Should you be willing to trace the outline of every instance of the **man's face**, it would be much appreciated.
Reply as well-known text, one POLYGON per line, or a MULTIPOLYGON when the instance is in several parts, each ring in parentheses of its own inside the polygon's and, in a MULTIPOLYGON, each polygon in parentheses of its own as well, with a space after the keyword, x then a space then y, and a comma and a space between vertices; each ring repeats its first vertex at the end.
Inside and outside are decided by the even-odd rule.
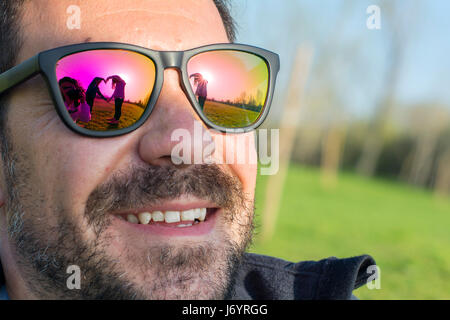
MULTIPOLYGON (((1 258, 7 281, 9 295, 42 298, 62 297, 103 298, 220 298, 227 296, 233 271, 251 238, 256 165, 242 164, 212 165, 173 165, 170 158, 172 149, 177 142, 171 141, 171 133, 180 127, 194 133, 194 121, 200 121, 181 88, 177 71, 169 69, 164 71, 164 86, 151 116, 142 127, 124 136, 103 139, 80 136, 69 130, 58 117, 44 82, 40 76, 26 82, 12 93, 6 121, 8 154, 4 155, 0 183, 0 204, 4 202, 0 216, 1 258), (118 217, 148 211, 180 211, 208 207, 206 220, 191 227, 151 226, 130 223, 118 217), (66 286, 69 265, 79 265, 81 273, 81 290, 69 290, 66 286)), ((95 2, 78 1, 81 11, 81 29, 69 30, 66 25, 68 8, 75 1, 28 1, 23 9, 22 33, 25 43, 18 57, 19 63, 40 51, 73 43, 105 41, 129 43, 157 50, 184 50, 204 45, 228 41, 219 13, 211 0, 187 0, 179 1, 157 0, 122 0, 95 2)), ((219 133, 209 132, 216 144, 213 158, 225 157, 226 149, 236 147, 229 138, 225 147, 219 133)), ((254 149, 252 135, 248 135, 246 150, 254 149)), ((193 144, 192 154, 203 151, 204 145, 193 144)))

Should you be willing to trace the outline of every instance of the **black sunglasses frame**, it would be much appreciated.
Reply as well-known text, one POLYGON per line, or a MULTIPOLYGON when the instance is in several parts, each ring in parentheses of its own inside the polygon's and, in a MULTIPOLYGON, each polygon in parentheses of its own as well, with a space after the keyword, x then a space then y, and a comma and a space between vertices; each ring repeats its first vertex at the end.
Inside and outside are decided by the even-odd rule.
POLYGON ((240 133, 254 130, 262 124, 268 114, 273 96, 276 79, 280 64, 279 57, 276 53, 260 48, 243 44, 225 43, 208 45, 184 51, 158 51, 130 44, 111 42, 93 42, 64 46, 41 52, 31 58, 8 70, 0 75, 0 94, 33 77, 39 73, 43 75, 49 88, 57 113, 68 128, 79 134, 91 137, 112 137, 122 135, 133 131, 140 127, 149 117, 156 103, 162 89, 164 78, 164 70, 168 68, 176 68, 180 76, 182 89, 198 115, 207 126, 221 132, 232 133, 240 133), (98 50, 102 49, 125 50, 141 54, 151 59, 155 64, 155 83, 148 103, 140 119, 132 125, 121 129, 106 131, 95 131, 78 126, 72 119, 66 109, 56 76, 56 63, 65 56, 85 51, 98 50), (190 85, 187 70, 187 63, 194 56, 200 53, 220 50, 231 50, 244 52, 256 55, 263 59, 267 64, 269 76, 268 90, 265 104, 262 112, 254 123, 246 127, 240 128, 229 128, 220 126, 210 121, 204 114, 190 85))

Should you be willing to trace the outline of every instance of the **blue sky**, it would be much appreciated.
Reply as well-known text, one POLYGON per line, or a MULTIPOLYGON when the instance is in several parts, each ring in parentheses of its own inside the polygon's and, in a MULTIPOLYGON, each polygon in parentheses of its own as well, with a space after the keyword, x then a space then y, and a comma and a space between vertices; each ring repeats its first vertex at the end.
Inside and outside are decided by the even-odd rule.
MULTIPOLYGON (((357 114, 369 114, 386 87, 384 75, 389 59, 387 53, 390 46, 389 37, 392 32, 392 27, 387 16, 388 1, 364 0, 233 0, 233 14, 239 26, 237 41, 263 47, 276 52, 280 55, 282 67, 279 76, 277 99, 286 87, 290 75, 289 71, 297 45, 307 44, 315 48, 316 62, 320 61, 319 57, 325 54, 332 55, 338 51, 336 61, 341 66, 340 70, 344 85, 340 87, 348 111, 357 114), (367 14, 366 8, 374 4, 381 8, 381 30, 367 30, 366 25, 367 14), (353 69, 344 69, 348 63, 354 63, 353 69), (349 50, 356 54, 342 54, 342 50, 349 50), (350 7, 345 12, 341 9, 346 3, 350 7), (346 57, 356 61, 345 61, 346 57)), ((404 46, 395 93, 396 99, 405 105, 424 102, 431 103, 435 102, 450 105, 450 20, 447 16, 450 12, 450 0, 395 0, 395 21, 400 27, 400 39, 404 46)), ((309 81, 315 80, 315 66, 309 81)))

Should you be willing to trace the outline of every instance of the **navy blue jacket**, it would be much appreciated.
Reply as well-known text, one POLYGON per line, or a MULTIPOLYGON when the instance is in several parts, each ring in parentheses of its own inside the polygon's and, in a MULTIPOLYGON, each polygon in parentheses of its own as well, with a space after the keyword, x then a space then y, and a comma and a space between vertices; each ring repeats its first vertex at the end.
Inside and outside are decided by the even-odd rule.
MULTIPOLYGON (((271 300, 313 300, 318 299, 322 300, 337 299, 356 299, 352 294, 353 290, 367 283, 367 279, 373 274, 367 273, 367 267, 375 264, 373 258, 367 255, 341 259, 333 257, 317 261, 306 261, 294 263, 268 256, 246 253, 243 262, 235 280, 233 299, 248 300, 258 299, 271 300)), ((0 263, 0 289, 4 284, 3 272, 0 263)))
POLYGON ((294 263, 267 256, 247 253, 243 264, 236 281, 234 299, 260 299, 307 300, 356 299, 352 294, 353 290, 367 283, 367 279, 374 274, 367 272, 367 267, 376 263, 370 255, 364 255, 342 259, 332 257, 318 261, 305 261, 294 263))

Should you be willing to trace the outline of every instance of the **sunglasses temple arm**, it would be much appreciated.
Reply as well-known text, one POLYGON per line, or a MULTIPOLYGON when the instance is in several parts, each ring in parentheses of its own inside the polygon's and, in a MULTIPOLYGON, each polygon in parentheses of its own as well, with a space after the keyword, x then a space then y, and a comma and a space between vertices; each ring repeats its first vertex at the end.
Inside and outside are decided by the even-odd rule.
POLYGON ((0 94, 27 80, 40 72, 39 61, 39 53, 31 58, 8 70, 0 75, 0 94))

